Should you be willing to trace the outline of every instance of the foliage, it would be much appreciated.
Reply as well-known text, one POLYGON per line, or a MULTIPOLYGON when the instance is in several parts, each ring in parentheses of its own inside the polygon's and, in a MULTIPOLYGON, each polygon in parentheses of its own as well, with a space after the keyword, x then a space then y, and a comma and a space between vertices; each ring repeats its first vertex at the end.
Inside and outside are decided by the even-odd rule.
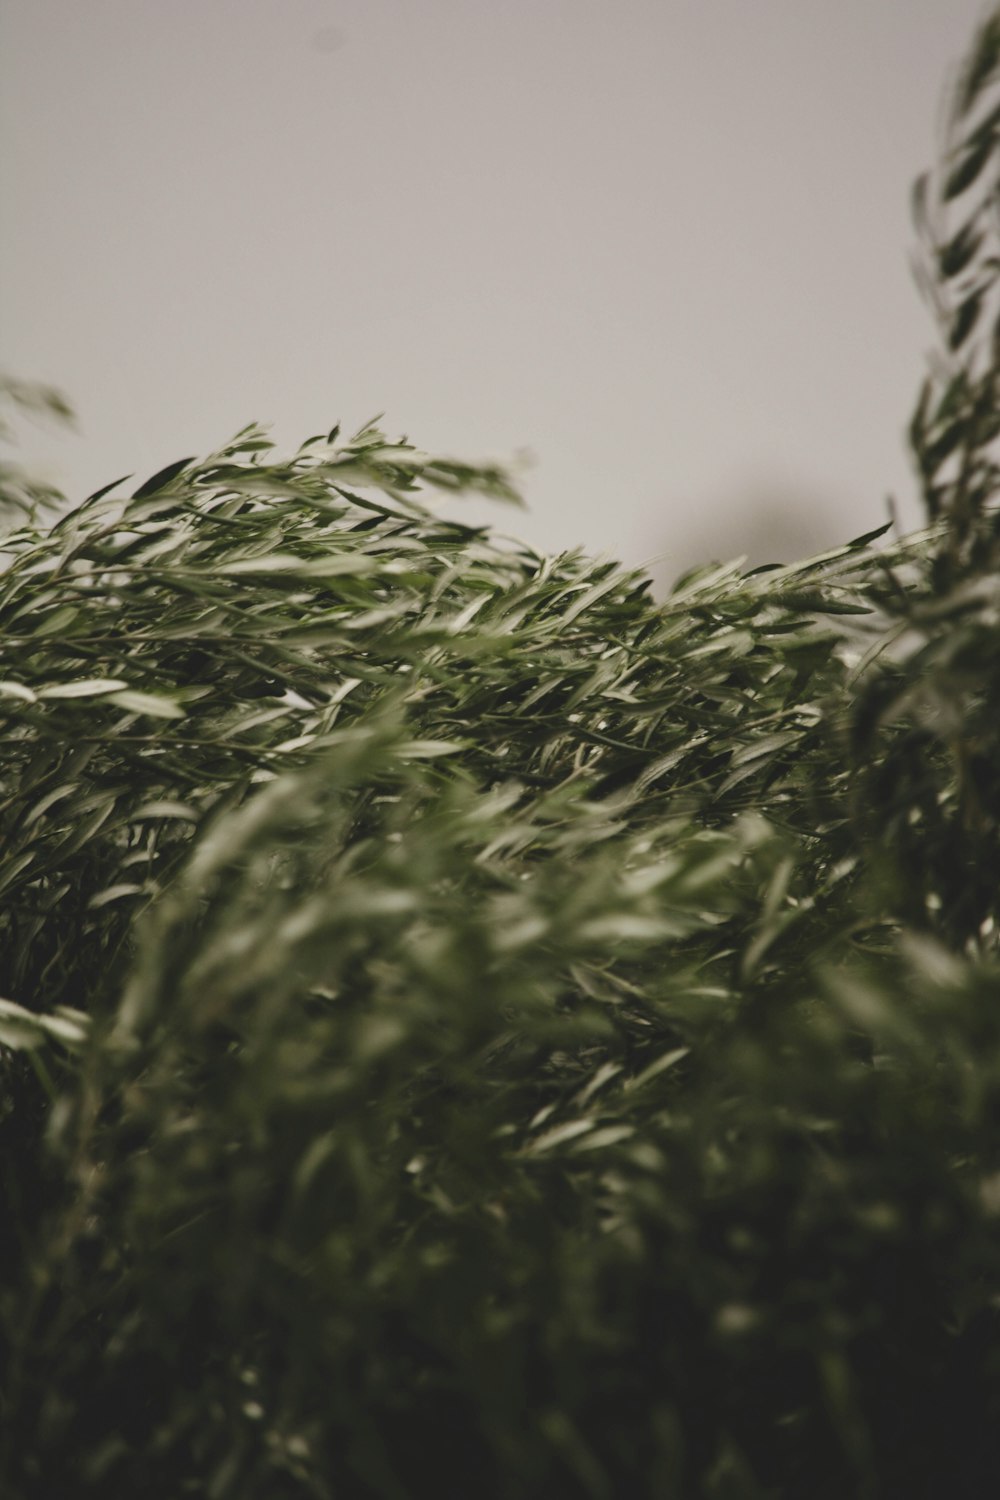
MULTIPOLYGON (((52 387, 35 382, 25 382, 0 373, 0 443, 12 444, 15 440, 15 422, 9 414, 11 407, 15 416, 45 418, 69 425, 74 422, 74 413, 63 395, 52 387)), ((53 486, 43 483, 29 473, 21 466, 4 457, 0 462, 0 526, 6 527, 12 517, 35 521, 40 513, 57 509, 64 498, 53 486)))
POLYGON ((172 464, 123 501, 105 490, 45 531, 30 522, 4 540, 0 915, 1 1169, 11 1228, 0 1251, 1 1486, 5 1495, 280 1497, 705 1497, 983 1496, 1000 1480, 1000 1026, 997 943, 1000 640, 996 588, 996 346, 985 312, 998 281, 990 215, 996 196, 1000 12, 984 25, 960 86, 940 185, 920 191, 929 280, 945 313, 948 351, 922 393, 911 436, 932 527, 892 543, 881 529, 805 564, 745 571, 739 562, 690 574, 658 605, 641 576, 572 552, 551 559, 434 513, 421 486, 515 496, 505 475, 421 453, 370 425, 345 442, 335 428, 281 461, 256 426, 204 461, 172 464))

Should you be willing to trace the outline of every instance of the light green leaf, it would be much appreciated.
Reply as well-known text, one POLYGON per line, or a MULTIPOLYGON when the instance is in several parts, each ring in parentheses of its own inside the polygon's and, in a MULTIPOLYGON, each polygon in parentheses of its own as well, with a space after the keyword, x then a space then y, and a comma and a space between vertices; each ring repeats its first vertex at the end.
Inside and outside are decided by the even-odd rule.
POLYGON ((121 883, 107 888, 93 896, 88 903, 88 909, 96 909, 130 896, 148 894, 148 887, 140 884, 121 883))
POLYGON ((596 1123, 592 1118, 572 1121, 554 1127, 533 1141, 527 1149, 530 1154, 541 1154, 578 1137, 591 1130, 596 1123))
POLYGON ((157 694, 128 689, 124 691, 115 692, 108 700, 116 706, 129 712, 147 715, 158 718, 181 718, 185 716, 184 709, 173 699, 157 694))
POLYGON ((168 799, 162 799, 144 803, 131 814, 131 819, 135 821, 150 819, 178 819, 194 822, 198 822, 198 815, 191 807, 179 801, 168 799))
POLYGON ((0 681, 0 696, 12 697, 27 703, 34 703, 38 699, 34 691, 23 684, 13 681, 0 681))
POLYGON ((637 1127, 623 1123, 603 1127, 594 1131, 573 1147, 574 1154, 597 1150, 615 1145, 634 1136, 637 1127))
POLYGON ((643 1086, 674 1066, 690 1053, 690 1047, 680 1047, 668 1051, 627 1082, 626 1087, 630 1089, 635 1089, 643 1086))
POLYGON ((71 699, 109 694, 127 687, 127 683, 121 679, 111 678, 94 678, 59 684, 39 690, 38 697, 43 700, 58 699, 71 699))
POLYGON ((429 740, 416 740, 405 743, 397 749, 396 754, 403 760, 421 760, 456 754, 462 751, 466 747, 460 742, 427 739, 429 740))

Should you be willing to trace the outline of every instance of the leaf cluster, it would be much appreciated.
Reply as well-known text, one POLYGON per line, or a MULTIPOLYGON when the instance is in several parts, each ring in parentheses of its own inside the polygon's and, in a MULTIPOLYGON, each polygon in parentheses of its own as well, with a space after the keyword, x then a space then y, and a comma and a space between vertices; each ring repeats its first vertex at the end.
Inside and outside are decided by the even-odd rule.
MULTIPOLYGON (((492 1497, 980 1497, 1000 1478, 1000 1036, 997 885, 1000 646, 993 553, 995 358, 956 324, 947 323, 950 361, 926 386, 910 434, 932 521, 927 533, 890 542, 885 527, 800 565, 696 569, 657 604, 643 576, 571 551, 552 558, 439 514, 426 492, 475 489, 516 501, 508 476, 390 442, 377 425, 315 436, 284 460, 256 426, 205 460, 173 463, 122 500, 112 485, 47 530, 28 523, 8 537, 0 591, 0 1070, 0 1164, 12 1230, 0 1253, 0 1481, 5 1493, 399 1500, 476 1491, 492 1497)), ((963 79, 937 205, 949 208, 992 170, 1000 18, 985 24, 963 79)), ((983 220, 934 247, 942 297, 966 274, 985 300, 997 281, 983 220)))

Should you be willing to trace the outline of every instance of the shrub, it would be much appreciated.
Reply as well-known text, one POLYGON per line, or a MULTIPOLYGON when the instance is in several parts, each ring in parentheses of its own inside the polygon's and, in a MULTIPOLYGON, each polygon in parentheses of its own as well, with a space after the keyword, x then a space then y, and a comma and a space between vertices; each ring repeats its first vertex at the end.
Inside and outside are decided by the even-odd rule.
POLYGON ((0 1292, 3 1493, 10 1495, 277 1497, 704 1497, 985 1496, 1000 1478, 1000 1028, 997 945, 1000 642, 997 611, 995 261, 991 256, 1000 12, 983 25, 956 95, 943 169, 918 192, 918 215, 948 352, 923 389, 910 436, 932 524, 922 535, 886 542, 886 527, 803 564, 745 571, 740 562, 688 574, 660 604, 642 576, 571 552, 551 559, 433 513, 421 486, 516 497, 505 474, 426 455, 369 425, 347 441, 334 428, 282 461, 256 426, 204 461, 172 464, 122 501, 110 486, 46 530, 30 519, 4 539, 0 703, 2 1166, 8 1217, 0 1292))

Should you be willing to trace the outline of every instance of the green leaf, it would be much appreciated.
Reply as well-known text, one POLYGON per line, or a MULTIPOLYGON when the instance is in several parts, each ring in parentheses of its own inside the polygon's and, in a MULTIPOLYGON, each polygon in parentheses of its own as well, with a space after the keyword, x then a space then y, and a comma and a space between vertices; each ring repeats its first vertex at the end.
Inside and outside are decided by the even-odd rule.
POLYGON ((847 545, 850 550, 861 550, 888 533, 892 529, 894 522, 891 520, 878 527, 852 539, 847 545))
POLYGON ((12 1002, 0 999, 0 1045, 13 1050, 31 1049, 45 1043, 45 1033, 32 1014, 12 1002))
POLYGON ((622 1123, 602 1127, 592 1131, 581 1140, 577 1140, 572 1150, 575 1154, 606 1149, 636 1136, 637 1126, 622 1123))
POLYGON ((983 241, 984 235, 983 231, 977 228, 976 221, 972 220, 968 223, 944 246, 938 252, 938 267, 941 275, 946 279, 951 279, 960 275, 972 261, 983 241))
POLYGON ((0 999, 0 1044, 14 1050, 31 1050, 53 1040, 72 1050, 78 1049, 86 1042, 89 1031, 89 1020, 85 1014, 68 1007, 60 1007, 55 1014, 36 1014, 16 1003, 5 999, 0 999))
POLYGON ((131 475, 125 475, 103 486, 88 496, 82 504, 86 505, 92 504, 102 498, 132 477, 131 475))
POLYGON ((757 738, 733 750, 731 754, 731 764, 735 767, 775 755, 779 751, 786 749, 797 743, 799 736, 796 730, 784 730, 757 738))
POLYGON ((23 871, 35 862, 35 851, 30 849, 13 856, 7 855, 0 863, 0 892, 12 886, 23 871))
POLYGON ((593 1129, 596 1122, 592 1119, 583 1119, 570 1121, 554 1127, 532 1141, 526 1149, 529 1154, 538 1155, 543 1154, 580 1136, 593 1129))
POLYGON ((985 288, 978 288, 963 301, 956 312, 949 331, 948 340, 949 348, 953 351, 960 349, 974 329, 984 300, 985 288))
POLYGON ((69 626, 76 624, 81 618, 81 610, 73 605, 63 605, 46 614, 32 632, 33 636, 39 639, 53 637, 67 632, 69 626))
POLYGON ((95 894, 88 902, 88 909, 94 910, 131 896, 149 894, 148 887, 132 883, 119 883, 95 894))
POLYGON ((856 603, 822 594, 804 592, 785 592, 778 596, 778 602, 785 608, 803 612, 836 615, 865 615, 873 613, 871 606, 856 603))
POLYGON ((195 461, 191 456, 169 464, 154 474, 142 484, 133 494, 132 499, 140 499, 159 492, 167 487, 169 483, 195 461))
POLYGON ((37 696, 43 700, 70 699, 107 695, 127 687, 123 680, 115 678, 93 678, 58 684, 39 690, 37 696))
POLYGON ((965 68, 959 94, 959 106, 962 113, 967 115, 1000 63, 1000 17, 993 15, 985 23, 980 30, 975 48, 965 68))
POLYGON ((2 680, 0 684, 0 696, 13 698, 30 704, 38 700, 35 692, 24 684, 10 680, 2 680))
POLYGON ((281 574, 292 574, 305 579, 368 574, 376 569, 375 560, 362 553, 346 553, 332 553, 325 557, 306 559, 289 553, 273 553, 255 557, 244 558, 225 564, 214 570, 223 576, 245 576, 281 574))
POLYGON ((637 1075, 627 1081, 626 1088, 632 1090, 643 1087, 667 1071, 672 1069, 690 1053, 691 1048, 685 1046, 670 1049, 652 1062, 637 1075))
POLYGON ((459 754, 465 747, 461 742, 429 739, 409 741, 398 746, 396 753, 403 761, 432 759, 459 754))
POLYGON ((127 689, 111 694, 108 700, 117 707, 129 712, 164 719, 184 718, 185 711, 176 700, 163 695, 127 689))
POLYGON ((946 178, 943 191, 944 201, 950 201, 960 196, 972 186, 981 175, 995 148, 995 143, 991 135, 987 135, 974 144, 964 155, 946 178))

